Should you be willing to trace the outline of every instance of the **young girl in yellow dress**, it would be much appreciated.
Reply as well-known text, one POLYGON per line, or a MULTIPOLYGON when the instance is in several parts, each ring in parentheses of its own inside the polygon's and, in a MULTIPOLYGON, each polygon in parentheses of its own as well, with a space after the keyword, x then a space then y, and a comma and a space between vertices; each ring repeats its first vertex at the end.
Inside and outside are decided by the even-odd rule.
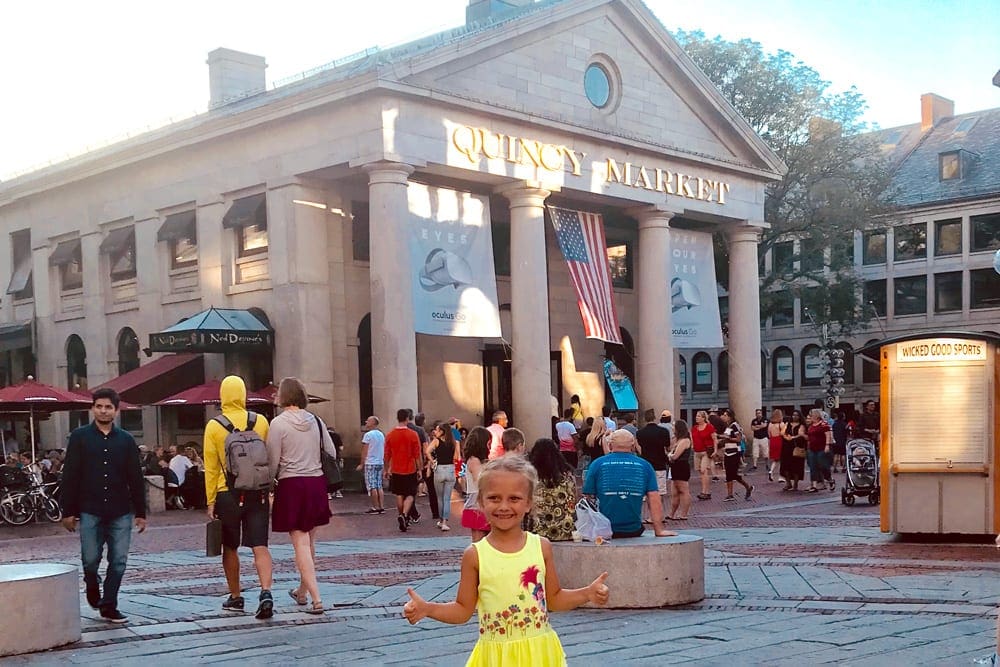
POLYGON ((548 621, 548 612, 571 610, 588 602, 603 605, 608 601, 607 571, 584 589, 562 589, 553 564, 552 547, 548 540, 522 530, 522 520, 530 510, 538 480, 536 472, 523 456, 505 456, 485 464, 479 478, 479 503, 491 527, 490 533, 483 539, 470 545, 463 554, 457 600, 448 604, 424 601, 412 588, 407 591, 411 599, 404 607, 404 616, 413 625, 426 616, 450 624, 464 624, 478 608, 479 638, 466 666, 517 667, 544 667, 566 665, 565 655, 560 642, 548 621))

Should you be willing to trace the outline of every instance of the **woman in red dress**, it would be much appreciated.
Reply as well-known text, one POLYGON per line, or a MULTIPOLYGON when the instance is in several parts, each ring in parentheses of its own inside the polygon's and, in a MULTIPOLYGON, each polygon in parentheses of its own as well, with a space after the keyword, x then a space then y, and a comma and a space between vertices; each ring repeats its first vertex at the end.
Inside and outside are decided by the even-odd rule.
MULTIPOLYGON (((783 413, 781 409, 775 409, 772 413, 768 427, 768 437, 770 468, 768 472, 768 478, 769 482, 774 481, 774 474, 779 471, 780 460, 786 425, 783 418, 783 413)), ((779 474, 779 481, 785 481, 779 474)))
POLYGON ((695 416, 695 425, 691 430, 692 448, 694 452, 695 469, 699 472, 700 476, 701 493, 696 497, 701 500, 711 499, 710 487, 713 462, 713 456, 715 452, 715 439, 716 429, 709 423, 707 412, 703 410, 697 412, 695 416))

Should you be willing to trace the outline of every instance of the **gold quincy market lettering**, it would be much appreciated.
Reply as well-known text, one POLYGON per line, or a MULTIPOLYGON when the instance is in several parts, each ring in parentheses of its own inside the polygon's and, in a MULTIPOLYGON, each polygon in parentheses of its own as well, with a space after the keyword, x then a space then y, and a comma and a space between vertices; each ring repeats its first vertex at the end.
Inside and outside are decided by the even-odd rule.
POLYGON ((620 165, 612 158, 607 158, 607 182, 615 182, 625 185, 708 202, 715 202, 723 206, 726 202, 726 195, 730 189, 730 184, 723 182, 657 168, 650 170, 643 166, 625 162, 620 165))
MULTIPOLYGON (((462 126, 453 130, 452 141, 453 146, 472 163, 477 163, 483 157, 490 159, 501 159, 511 163, 540 168, 553 172, 565 171, 568 166, 573 176, 581 176, 581 166, 588 153, 575 151, 565 146, 494 132, 487 129, 462 126)), ((644 165, 635 165, 630 162, 619 163, 612 158, 606 158, 606 182, 704 201, 724 205, 731 187, 728 183, 658 168, 647 169, 644 165)))

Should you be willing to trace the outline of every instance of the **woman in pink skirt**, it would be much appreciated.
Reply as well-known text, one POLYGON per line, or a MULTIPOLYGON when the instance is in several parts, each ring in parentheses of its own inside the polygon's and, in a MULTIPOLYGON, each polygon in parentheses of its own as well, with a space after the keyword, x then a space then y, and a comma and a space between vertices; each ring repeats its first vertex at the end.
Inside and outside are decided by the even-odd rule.
POLYGON ((297 604, 305 606, 311 601, 305 612, 321 615, 324 611, 315 572, 315 527, 329 523, 331 517, 326 482, 322 469, 320 451, 322 447, 334 458, 337 453, 328 431, 320 419, 306 410, 307 394, 303 384, 297 378, 284 378, 279 385, 274 403, 283 410, 271 423, 267 440, 271 471, 277 480, 272 510, 272 529, 276 532, 288 532, 294 549, 296 566, 300 575, 300 585, 288 592, 297 604))
POLYGON ((473 542, 477 542, 490 532, 490 526, 477 501, 478 497, 478 481, 482 465, 487 462, 491 437, 490 431, 483 427, 475 427, 465 439, 464 452, 467 470, 466 477, 466 486, 467 496, 461 519, 461 525, 471 531, 473 542))

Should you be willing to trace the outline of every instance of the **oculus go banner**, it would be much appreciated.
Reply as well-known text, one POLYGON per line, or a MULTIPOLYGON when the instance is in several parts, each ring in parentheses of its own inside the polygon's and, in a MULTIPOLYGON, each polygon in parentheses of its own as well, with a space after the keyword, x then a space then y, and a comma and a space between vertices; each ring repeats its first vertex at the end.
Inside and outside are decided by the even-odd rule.
POLYGON ((672 278, 669 287, 671 315, 672 343, 676 348, 719 348, 723 346, 712 238, 712 233, 690 231, 682 229, 671 229, 670 233, 672 278))
POLYGON ((408 187, 410 264, 415 331, 419 333, 447 336, 497 338, 501 335, 493 255, 488 198, 443 188, 411 183, 408 187))

